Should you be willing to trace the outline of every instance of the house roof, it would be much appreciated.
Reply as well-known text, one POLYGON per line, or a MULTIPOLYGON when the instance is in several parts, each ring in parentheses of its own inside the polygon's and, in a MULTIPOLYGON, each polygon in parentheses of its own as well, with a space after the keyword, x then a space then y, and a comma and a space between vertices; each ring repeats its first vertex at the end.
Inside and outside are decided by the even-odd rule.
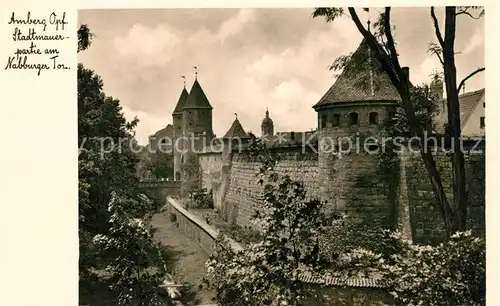
POLYGON ((371 51, 365 39, 363 39, 356 51, 352 55, 342 72, 335 82, 320 100, 313 108, 332 104, 348 102, 385 101, 400 101, 400 95, 392 84, 388 76, 383 70, 380 64, 372 54, 371 56, 371 51))
POLYGON ((236 118, 232 125, 223 138, 250 138, 250 136, 246 133, 238 119, 236 118))
MULTIPOLYGON (((461 128, 464 128, 467 122, 479 103, 483 100, 485 93, 485 88, 478 90, 466 93, 459 95, 460 120, 461 124, 461 128)), ((442 107, 440 113, 436 116, 435 121, 436 127, 436 131, 440 133, 444 132, 444 125, 448 122, 447 118, 448 118, 445 107, 442 107)), ((443 99, 442 103, 445 104, 446 103, 446 99, 443 99)))
POLYGON ((199 83, 196 78, 194 82, 190 92, 185 103, 183 107, 183 109, 213 109, 213 108, 210 103, 199 83))
POLYGON ((189 94, 185 87, 182 91, 177 104, 173 112, 173 114, 182 113, 182 109, 184 106, 186 102, 187 98, 189 94))
POLYGON ((460 117, 461 127, 463 128, 478 105, 482 99, 485 93, 485 88, 479 90, 471 92, 465 93, 459 96, 460 110, 460 117))
POLYGON ((173 128, 172 124, 168 124, 167 126, 159 130, 152 135, 158 137, 163 137, 167 136, 168 137, 172 137, 173 133, 173 128))

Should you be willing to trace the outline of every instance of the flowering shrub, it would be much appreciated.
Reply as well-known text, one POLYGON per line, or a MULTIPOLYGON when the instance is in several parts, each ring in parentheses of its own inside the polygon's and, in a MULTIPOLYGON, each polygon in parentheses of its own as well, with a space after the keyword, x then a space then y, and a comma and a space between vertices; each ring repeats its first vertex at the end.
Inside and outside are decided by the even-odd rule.
POLYGON ((470 231, 463 233, 458 233, 451 237, 449 241, 438 246, 422 246, 406 243, 406 249, 400 254, 394 255, 395 263, 391 265, 381 265, 381 269, 387 279, 391 280, 392 294, 405 304, 420 305, 485 305, 485 274, 486 264, 484 239, 473 237, 470 231))

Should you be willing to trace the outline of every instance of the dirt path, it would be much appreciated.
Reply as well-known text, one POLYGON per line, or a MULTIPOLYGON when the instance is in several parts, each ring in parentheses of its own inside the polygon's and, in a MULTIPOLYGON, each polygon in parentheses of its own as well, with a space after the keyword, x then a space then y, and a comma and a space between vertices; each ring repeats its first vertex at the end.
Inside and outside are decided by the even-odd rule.
POLYGON ((216 295, 212 290, 207 290, 202 282, 203 277, 205 276, 206 270, 205 264, 209 257, 207 253, 195 242, 183 234, 181 230, 174 226, 168 217, 168 213, 160 213, 153 216, 152 223, 156 229, 155 238, 165 246, 172 257, 174 269, 174 278, 175 282, 180 283, 186 281, 194 285, 193 290, 196 294, 196 297, 199 301, 193 305, 214 304, 212 298, 216 295), (199 285, 203 285, 201 290, 199 285))

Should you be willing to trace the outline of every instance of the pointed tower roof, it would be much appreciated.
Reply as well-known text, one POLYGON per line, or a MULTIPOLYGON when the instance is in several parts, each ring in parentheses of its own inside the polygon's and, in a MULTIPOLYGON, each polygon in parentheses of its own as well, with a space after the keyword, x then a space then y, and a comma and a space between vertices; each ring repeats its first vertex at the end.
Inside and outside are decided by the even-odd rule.
POLYGON ((182 110, 185 104, 189 94, 185 87, 184 87, 182 91, 177 104, 173 112, 173 114, 183 113, 182 112, 182 110))
POLYGON ((213 109, 198 81, 196 78, 193 84, 193 85, 185 103, 183 109, 198 109, 202 108, 207 109, 213 109))
POLYGON ((397 91, 392 84, 388 76, 383 70, 377 59, 373 56, 366 40, 363 39, 356 51, 352 55, 349 61, 340 75, 332 86, 313 108, 339 103, 352 102, 385 101, 399 101, 400 97, 397 91))
POLYGON ((249 138, 251 137, 246 133, 238 119, 237 117, 227 132, 224 136, 223 138, 240 138, 244 139, 249 138))

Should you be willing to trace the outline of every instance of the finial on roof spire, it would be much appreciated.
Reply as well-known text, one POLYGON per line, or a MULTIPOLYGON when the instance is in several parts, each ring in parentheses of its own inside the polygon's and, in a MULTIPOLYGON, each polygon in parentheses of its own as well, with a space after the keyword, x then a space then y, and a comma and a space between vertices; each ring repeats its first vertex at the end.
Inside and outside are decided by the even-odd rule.
POLYGON ((368 32, 372 33, 371 32, 370 25, 371 24, 370 17, 370 12, 369 8, 363 8, 363 12, 364 11, 368 13, 368 17, 367 24, 368 32))
POLYGON ((183 78, 184 88, 186 87, 186 77, 185 76, 181 76, 182 80, 183 78))
POLYGON ((197 71, 198 67, 196 66, 192 67, 195 69, 195 79, 196 81, 197 77, 198 72, 197 71))
POLYGON ((266 109, 266 117, 269 117, 269 112, 267 106, 266 109))
POLYGON ((234 113, 236 118, 236 120, 238 120, 238 116, 237 113, 234 113))

